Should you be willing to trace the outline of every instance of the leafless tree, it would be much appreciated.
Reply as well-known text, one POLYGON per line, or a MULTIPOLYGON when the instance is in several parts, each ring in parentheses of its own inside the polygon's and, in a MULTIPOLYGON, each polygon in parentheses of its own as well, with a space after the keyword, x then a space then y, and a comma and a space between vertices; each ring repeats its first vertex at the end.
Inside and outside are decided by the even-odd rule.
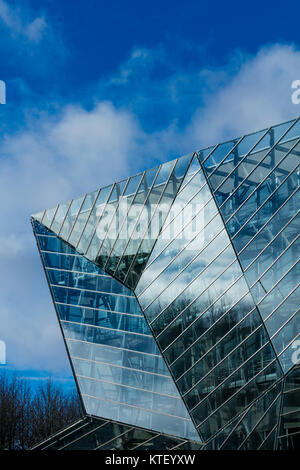
POLYGON ((19 378, 15 375, 9 377, 5 372, 0 375, 0 450, 25 450, 45 439, 63 427, 73 422, 83 414, 77 392, 66 394, 61 387, 57 386, 50 377, 47 381, 41 381, 35 392, 31 388, 27 379, 19 378))

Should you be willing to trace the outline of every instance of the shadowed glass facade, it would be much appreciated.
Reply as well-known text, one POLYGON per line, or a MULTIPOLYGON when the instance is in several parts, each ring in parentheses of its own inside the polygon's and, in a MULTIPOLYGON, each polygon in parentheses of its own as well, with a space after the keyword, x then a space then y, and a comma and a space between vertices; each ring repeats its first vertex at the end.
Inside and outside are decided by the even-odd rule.
POLYGON ((298 377, 300 353, 299 284, 299 243, 300 121, 296 119, 183 157, 33 216, 33 226, 46 274, 81 396, 88 415, 143 428, 197 442, 202 449, 283 449, 298 446, 300 406, 298 377))

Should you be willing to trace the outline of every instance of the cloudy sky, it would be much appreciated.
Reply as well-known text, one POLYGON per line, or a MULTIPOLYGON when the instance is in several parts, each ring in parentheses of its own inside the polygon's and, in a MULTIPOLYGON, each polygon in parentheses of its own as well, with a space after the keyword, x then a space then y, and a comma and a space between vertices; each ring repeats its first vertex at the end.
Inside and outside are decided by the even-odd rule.
POLYGON ((300 114, 300 105, 291 103, 292 82, 300 79, 300 57, 299 2, 290 1, 287 8, 277 8, 274 2, 253 2, 247 6, 237 8, 237 2, 172 1, 102 0, 0 0, 0 80, 5 80, 7 92, 6 105, 0 105, 0 199, 2 221, 0 228, 0 291, 0 337, 7 345, 7 368, 34 380, 49 374, 68 387, 72 385, 71 373, 31 230, 30 214, 93 190, 158 163, 295 117, 300 114))

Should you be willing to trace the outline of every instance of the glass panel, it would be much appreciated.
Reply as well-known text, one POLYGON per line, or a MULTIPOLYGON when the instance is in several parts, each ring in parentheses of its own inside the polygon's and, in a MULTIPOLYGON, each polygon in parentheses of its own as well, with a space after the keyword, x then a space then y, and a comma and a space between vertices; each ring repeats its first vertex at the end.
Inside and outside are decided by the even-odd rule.
POLYGON ((76 441, 66 446, 63 450, 89 450, 94 449, 104 442, 130 429, 130 427, 116 423, 107 423, 87 435, 76 441))
POLYGON ((33 225, 33 229, 36 235, 40 234, 49 236, 54 237, 54 233, 50 231, 45 226, 34 219, 32 218, 31 220, 33 225))
POLYGON ((42 222, 42 224, 49 228, 51 227, 51 224, 55 215, 57 209, 57 205, 56 207, 46 210, 43 217, 42 222))
POLYGON ((152 437, 154 437, 157 435, 153 432, 148 431, 141 429, 135 428, 125 434, 119 436, 114 440, 102 445, 98 450, 118 450, 122 451, 126 450, 130 450, 134 448, 138 445, 148 440, 152 437))
POLYGON ((66 202, 68 203, 61 204, 59 205, 54 218, 51 225, 51 230, 57 234, 59 233, 61 227, 68 210, 70 203, 71 202, 66 202))
POLYGON ((101 400, 111 400, 118 403, 132 405, 146 409, 152 409, 159 412, 184 418, 187 418, 187 412, 181 399, 178 399, 168 396, 150 392, 145 390, 141 394, 140 390, 111 383, 77 376, 78 381, 81 393, 94 397, 101 397, 101 400))
MULTIPOLYGON (((168 226, 165 225, 157 241, 151 254, 150 258, 137 286, 136 292, 139 296, 146 287, 166 266, 171 264, 173 258, 183 251, 187 247, 188 251, 191 252, 191 245, 188 244, 197 236, 199 245, 199 249, 212 239, 223 227, 221 220, 218 218, 211 222, 209 226, 205 227, 216 213, 216 209, 213 200, 208 201, 211 196, 206 185, 198 194, 179 214, 168 226)), ((177 197, 171 209, 177 204, 177 197)))
POLYGON ((61 304, 57 304, 57 308, 59 316, 63 320, 79 323, 81 323, 98 326, 115 330, 121 330, 145 334, 149 334, 149 328, 143 317, 138 315, 134 316, 125 314, 121 314, 109 311, 93 309, 91 308, 83 308, 61 304))
POLYGON ((103 245, 100 255, 100 264, 104 266, 107 272, 113 273, 116 268, 127 242, 129 237, 128 228, 130 224, 135 223, 138 219, 146 201, 155 176, 156 176, 157 168, 145 173, 140 187, 134 198, 130 197, 122 200, 118 208, 118 220, 114 227, 115 237, 110 237, 105 248, 103 245))
POLYGON ((100 273, 100 268, 99 268, 91 263, 86 259, 79 255, 77 256, 73 256, 54 253, 45 252, 41 252, 42 257, 46 267, 76 271, 86 272, 93 273, 100 273))
POLYGON ((82 289, 104 292, 114 295, 123 295, 131 297, 134 297, 134 294, 127 288, 117 281, 112 278, 108 276, 102 275, 96 275, 92 273, 87 273, 64 271, 56 270, 50 269, 52 270, 48 270, 48 274, 51 284, 56 284, 56 285, 72 287, 82 289))
MULTIPOLYGON (((298 262, 289 272, 265 298, 261 301, 259 305, 259 309, 264 319, 274 310, 297 285, 299 283, 300 265, 298 262)), ((287 309, 286 315, 293 313, 287 309)))
POLYGON ((233 141, 226 142, 219 145, 217 147, 205 161, 203 165, 205 169, 208 174, 212 172, 220 162, 224 159, 226 155, 230 153, 232 149, 237 142, 237 140, 231 140, 233 141))
POLYGON ((280 354, 286 346, 298 337, 300 329, 300 310, 298 309, 297 313, 293 316, 285 326, 272 338, 272 342, 277 353, 280 354))
MULTIPOLYGON (((194 321, 204 313, 207 309, 212 307, 214 300, 221 296, 227 288, 235 282, 240 275, 240 269, 238 263, 235 263, 232 267, 227 270, 209 287, 200 295, 190 308, 184 310, 174 323, 173 323, 159 336, 158 341, 161 347, 165 349, 175 337, 176 340, 167 354, 168 359, 173 359, 182 353, 191 344, 190 339, 191 333, 187 331, 187 327, 194 326, 194 321), (181 335, 182 331, 185 334, 181 335)), ((213 313, 213 307, 211 311, 213 313)))
MULTIPOLYGON (((207 438, 211 437, 221 426, 225 426, 230 420, 234 418, 249 406, 263 391, 268 389, 281 375, 280 369, 276 362, 273 362, 272 364, 259 374, 229 400, 224 403, 224 399, 227 400, 227 395, 223 395, 220 390, 218 402, 219 403, 223 404, 218 411, 199 427, 199 432, 207 438)), ((211 412, 211 411, 208 405, 201 417, 199 408, 197 415, 198 421, 203 421, 203 416, 208 416, 211 412)), ((247 373, 247 369, 243 367, 244 373, 247 373)))
POLYGON ((43 216, 45 212, 45 210, 42 211, 33 215, 32 214, 32 218, 40 222, 42 221, 43 216))
POLYGON ((61 228, 59 235, 62 239, 67 240, 76 218, 81 206, 85 196, 83 196, 72 201, 71 205, 69 209, 66 217, 61 228))
POLYGON ((171 377, 166 377, 154 374, 152 374, 127 368, 117 367, 115 365, 98 363, 75 358, 72 360, 76 373, 82 376, 97 379, 101 379, 115 384, 124 385, 158 393, 164 394, 178 398, 178 393, 175 385, 171 377))
POLYGON ((300 248, 300 241, 299 236, 294 242, 292 238, 294 231, 288 226, 272 242, 246 270, 245 274, 250 286, 253 286, 252 290, 257 302, 264 296, 283 275, 294 263, 300 248), (284 251, 289 245, 289 247, 284 253, 284 251), (259 278, 259 282, 255 283, 259 278))
POLYGON ((111 191, 112 186, 108 186, 102 189, 101 189, 98 195, 97 199, 88 219, 88 221, 85 227, 80 240, 77 247, 77 251, 81 253, 85 253, 90 243, 91 237, 95 230, 102 215, 108 197, 111 191))
POLYGON ((103 416, 109 419, 113 419, 124 422, 129 422, 136 426, 147 427, 147 429, 151 429, 181 437, 185 437, 189 439, 195 440, 199 439, 199 436, 190 420, 164 414, 160 414, 133 406, 124 405, 119 403, 110 402, 108 408, 107 401, 84 396, 84 400, 87 413, 98 416, 103 416))
MULTIPOLYGON (((253 239, 249 245, 243 249, 244 250, 238 255, 245 270, 249 264, 267 245, 289 221, 296 213, 299 207, 300 203, 300 193, 298 192, 291 197, 285 205, 281 207, 279 211, 267 224, 253 239)), ((292 237, 292 240, 298 234, 295 232, 292 237)), ((293 231, 293 224, 291 228, 293 231)))
POLYGON ((80 238, 82 232, 84 228, 94 202, 97 196, 98 192, 99 191, 94 191, 94 192, 87 194, 83 204, 80 210, 80 212, 74 225, 71 233, 69 237, 68 241, 71 245, 76 247, 77 244, 80 238))
MULTIPOLYGON (((164 252, 156 259, 155 263, 152 267, 152 279, 155 278, 145 290, 140 294, 139 299, 142 304, 145 308, 152 301, 162 293, 164 294, 165 290, 184 268, 193 270, 196 262, 199 272, 218 254, 216 247, 219 242, 222 250, 225 243, 224 231, 221 232, 223 226, 219 217, 215 219, 203 229, 203 214, 201 213, 194 219, 195 227, 190 225, 174 239, 164 252), (205 256, 206 263, 203 262, 205 256), (192 264, 187 267, 188 263, 192 264)), ((148 272, 144 279, 145 281, 150 278, 151 272, 148 272)))
MULTIPOLYGON (((275 185, 271 185, 269 180, 274 178, 268 178, 262 186, 256 191, 253 194, 229 222, 228 227, 232 236, 235 236, 234 241, 235 246, 238 253, 247 244, 252 237, 269 219, 282 205, 296 187, 296 175, 293 174, 285 179, 274 176, 276 182, 277 188, 274 194, 270 195, 273 190, 275 185), (257 209, 259 206, 260 208, 250 221, 247 221, 257 209), (242 228, 240 227, 247 222, 248 224, 242 228)), ((294 159, 294 154, 290 156, 294 159)))
POLYGON ((105 309, 118 312, 131 313, 133 314, 139 310, 135 297, 130 297, 105 293, 101 293, 92 291, 53 286, 53 293, 57 302, 83 306, 99 309, 105 309))
MULTIPOLYGON (((217 388, 210 394, 211 389, 207 389, 204 385, 209 383, 208 381, 209 375, 204 383, 202 381, 202 388, 199 387, 199 392, 201 397, 207 397, 193 410, 192 414, 196 422, 200 424, 204 418, 211 415, 213 411, 217 409, 223 405, 224 401, 228 399, 234 394, 243 386, 247 384, 256 374, 271 361, 274 354, 271 346, 268 342, 264 348, 260 351, 237 371, 231 376, 226 379, 224 383, 217 388)), ((217 375, 212 374, 210 374, 212 382, 212 390, 215 388, 214 381, 219 380, 217 375)), ((248 403, 251 404, 251 396, 250 394, 248 403)), ((244 353, 247 355, 247 348, 244 353)), ((257 336, 258 340, 261 336, 257 336)), ((227 410, 228 403, 227 403, 226 408, 227 410)), ((272 385, 273 380, 271 382, 272 385)))
POLYGON ((160 374, 169 377, 169 373, 164 361, 160 355, 151 355, 140 352, 122 349, 118 347, 107 346, 98 344, 85 343, 81 341, 67 340, 68 348, 72 357, 82 358, 97 362, 117 365, 138 370, 160 374))
POLYGON ((156 355, 160 354, 152 336, 148 336, 144 335, 107 329, 100 327, 95 327, 81 324, 69 323, 62 321, 61 322, 66 338, 71 339, 75 339, 92 343, 100 344, 128 349, 156 355))
MULTIPOLYGON (((190 389, 216 365, 229 354, 256 329, 262 324, 257 310, 253 310, 255 311, 250 315, 237 327, 230 332, 220 343, 216 345, 213 336, 213 331, 203 339, 204 345, 202 346, 200 339, 187 353, 184 357, 191 356, 187 365, 192 367, 178 382, 178 386, 181 392, 185 393, 190 389), (192 364, 196 362, 194 366, 192 364)), ((183 355, 176 364, 172 365, 171 370, 177 371, 177 375, 184 373, 187 367, 184 364, 184 368, 180 370, 180 365, 184 362, 183 355)), ((238 349, 234 355, 228 359, 230 366, 230 370, 232 370, 234 357, 238 356, 238 361, 242 362, 242 356, 241 354, 244 350, 244 345, 241 350, 238 349)), ((253 339, 248 341, 248 343, 252 344, 253 339)), ((220 333, 221 338, 222 333, 220 333)))
POLYGON ((190 182, 197 172, 200 171, 200 167, 198 159, 196 155, 193 156, 195 157, 193 157, 186 175, 178 194, 183 190, 186 184, 188 184, 188 182, 190 182))
POLYGON ((296 312, 299 307, 299 303, 300 287, 296 288, 287 298, 272 314, 266 321, 265 323, 269 333, 271 336, 275 334, 282 325, 296 312))
POLYGON ((40 249, 43 250, 52 252, 56 252, 72 254, 76 255, 76 251, 70 246, 59 239, 55 237, 43 236, 39 236, 37 237, 40 249))
MULTIPOLYGON (((145 230, 149 222, 149 207, 145 207, 141 214, 141 217, 132 234, 131 239, 126 249, 122 260, 119 266, 117 276, 120 279, 125 281, 130 287, 134 288, 147 261, 152 248, 156 241, 159 232, 168 214, 168 212, 175 197, 181 180, 176 179, 174 173, 172 173, 170 181, 164 189, 163 194, 158 205, 156 203, 150 207, 151 209, 151 223, 145 234, 145 230), (140 247, 137 241, 142 240, 140 247), (130 266, 127 273, 127 266, 130 266), (127 264, 123 264, 125 260, 127 264)), ((151 192, 155 190, 154 188, 151 192)))
MULTIPOLYGON (((203 377, 203 364, 199 363, 196 369, 196 383, 200 378, 200 382, 190 391, 185 396, 185 400, 190 410, 194 407, 221 384, 227 377, 244 364, 262 345, 267 343, 268 339, 264 328, 261 328, 247 339, 225 359, 221 362, 222 358, 228 351, 222 352, 223 345, 222 342, 215 351, 214 358, 218 360, 209 368, 213 370, 203 377), (220 358, 217 356, 220 348, 220 358)), ((239 388, 243 386, 248 381, 248 377, 243 375, 243 369, 239 372, 236 372, 231 379, 231 385, 227 386, 231 391, 226 390, 226 396, 235 392, 239 388)), ((224 345, 230 349, 236 345, 230 345, 230 342, 224 345)), ((252 373, 254 374, 257 361, 255 361, 252 373)), ((252 360, 251 358, 250 361, 245 367, 247 369, 252 360)), ((203 362, 207 362, 204 358, 203 362)))
POLYGON ((109 228, 112 221, 114 217, 118 202, 122 194, 126 184, 127 180, 120 183, 115 184, 100 218, 97 226, 86 254, 87 257, 92 260, 96 260, 95 259, 109 228))
MULTIPOLYGON (((276 149, 269 153, 267 152, 271 149, 267 149, 252 153, 243 159, 241 164, 234 167, 234 171, 230 174, 230 178, 225 180, 218 188, 216 191, 216 197, 219 204, 223 204, 227 200, 226 205, 223 205, 221 209, 225 219, 239 206, 239 194, 244 196, 248 190, 252 188, 251 181, 255 184, 263 180, 259 173, 266 167, 271 168, 269 163, 270 158, 274 167, 273 157, 277 155, 283 156, 283 153, 276 149), (247 180, 246 186, 245 183, 239 192, 235 192, 235 190, 242 181, 247 180), (254 168, 260 162, 259 166, 255 171, 254 168), (261 164, 261 162, 267 162, 266 166, 261 164)), ((284 124, 277 127, 277 132, 280 128, 280 132, 286 132, 290 124, 291 123, 284 124)), ((274 136, 274 131, 269 134, 270 138, 270 147, 277 139, 272 136, 274 136)))

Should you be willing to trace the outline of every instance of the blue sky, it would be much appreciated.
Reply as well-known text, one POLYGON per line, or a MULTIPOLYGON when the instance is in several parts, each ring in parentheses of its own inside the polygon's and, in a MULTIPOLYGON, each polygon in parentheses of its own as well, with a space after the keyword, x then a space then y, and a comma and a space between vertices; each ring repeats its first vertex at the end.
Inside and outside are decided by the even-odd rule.
POLYGON ((67 387, 72 387, 71 373, 33 237, 29 219, 31 214, 172 158, 300 115, 300 106, 291 103, 291 82, 300 78, 300 57, 299 2, 293 1, 279 7, 275 2, 210 2, 165 0, 153 1, 51 0, 0 0, 0 80, 6 81, 8 102, 0 107, 0 200, 2 219, 0 230, 0 326, 0 337, 7 345, 7 368, 32 379, 50 374, 67 387))

